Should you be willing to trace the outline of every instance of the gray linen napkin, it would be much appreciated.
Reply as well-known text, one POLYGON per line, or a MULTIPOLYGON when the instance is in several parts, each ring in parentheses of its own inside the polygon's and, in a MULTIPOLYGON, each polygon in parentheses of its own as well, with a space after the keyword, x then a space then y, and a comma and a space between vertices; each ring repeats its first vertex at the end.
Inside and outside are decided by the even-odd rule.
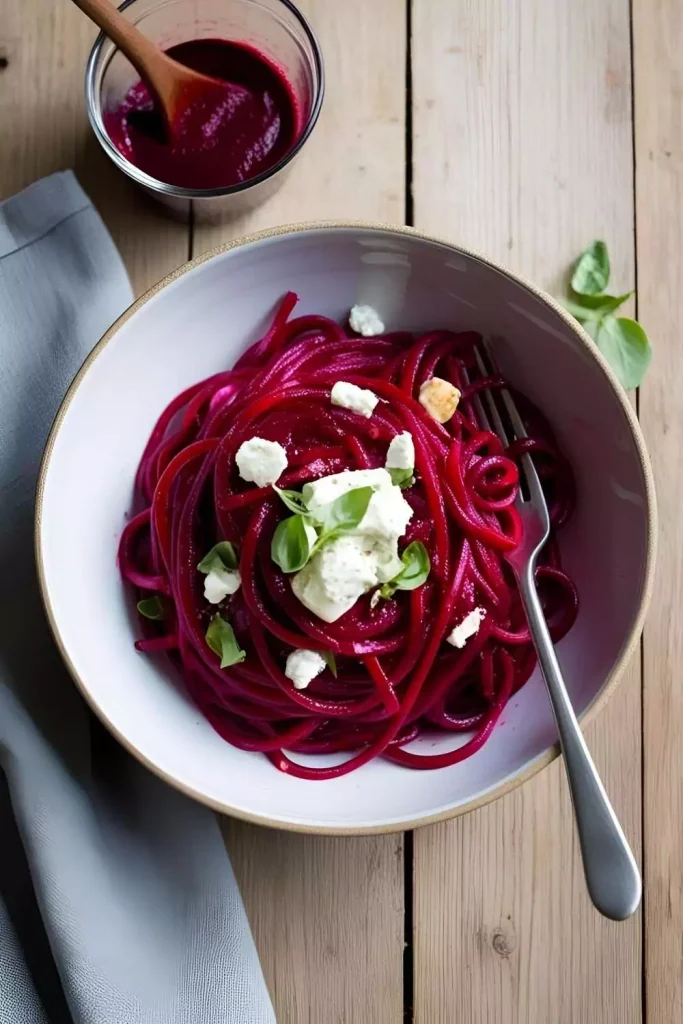
POLYGON ((91 717, 58 657, 43 616, 35 576, 32 541, 34 487, 39 458, 54 414, 71 378, 93 344, 132 298, 123 265, 101 220, 71 173, 53 175, 0 205, 0 1024, 272 1024, 275 1019, 234 877, 213 814, 174 791, 133 761, 91 717))

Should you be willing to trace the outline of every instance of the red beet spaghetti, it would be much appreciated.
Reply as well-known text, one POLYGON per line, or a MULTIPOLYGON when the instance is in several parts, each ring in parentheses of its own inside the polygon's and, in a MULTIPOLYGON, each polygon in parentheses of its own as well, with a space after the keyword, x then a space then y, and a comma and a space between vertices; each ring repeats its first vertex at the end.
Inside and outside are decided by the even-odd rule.
POLYGON ((530 437, 505 452, 498 438, 478 426, 472 397, 484 387, 503 387, 503 379, 470 380, 477 334, 437 330, 418 336, 398 331, 362 339, 323 315, 290 318, 298 298, 291 292, 283 300, 267 333, 229 369, 188 388, 161 414, 144 451, 136 481, 139 512, 127 523, 119 547, 120 572, 143 598, 157 597, 161 611, 155 623, 141 617, 145 637, 136 644, 141 651, 166 651, 178 662, 191 697, 222 738, 241 749, 264 752, 278 769, 306 779, 326 779, 346 774, 379 755, 409 768, 440 768, 470 757, 487 741, 511 695, 526 682, 536 662, 521 603, 504 555, 519 543, 521 526, 514 504, 520 479, 514 458, 523 450, 533 454, 548 500, 552 531, 536 572, 539 591, 555 642, 571 628, 577 613, 576 589, 561 568, 555 536, 573 509, 573 476, 540 412, 516 394, 530 437), (295 596, 289 579, 270 556, 273 533, 287 512, 275 489, 246 482, 238 473, 235 454, 244 442, 256 436, 281 444, 287 453, 287 466, 276 484, 291 490, 334 473, 383 467, 389 442, 402 431, 411 433, 415 450, 414 478, 402 492, 413 513, 400 545, 418 542, 427 550, 432 569, 422 585, 378 602, 367 592, 335 622, 322 621, 295 596), (224 668, 206 634, 218 607, 206 602, 198 564, 214 544, 230 541, 238 555, 241 587, 218 605, 243 659, 224 668), (418 401, 421 386, 436 375, 462 392, 455 414, 442 425, 418 401), (289 653, 300 649, 333 655, 335 664, 298 690, 283 670, 289 653), (370 390, 380 399, 370 416, 331 404, 330 391, 339 380, 370 390), (465 744, 447 753, 425 754, 405 749, 415 738, 434 731, 472 733, 465 744), (481 625, 460 649, 446 642, 447 635, 474 609, 481 609, 481 625), (342 764, 302 765, 288 754, 349 753, 342 764))

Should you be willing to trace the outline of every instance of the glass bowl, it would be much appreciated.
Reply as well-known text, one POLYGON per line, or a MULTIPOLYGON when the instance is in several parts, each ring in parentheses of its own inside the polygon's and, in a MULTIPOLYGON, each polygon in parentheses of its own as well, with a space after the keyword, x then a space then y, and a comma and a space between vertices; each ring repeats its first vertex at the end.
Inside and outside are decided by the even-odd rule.
POLYGON ((176 44, 202 38, 222 39, 249 44, 268 57, 282 70, 293 88, 302 114, 302 125, 298 139, 278 162, 249 180, 219 188, 195 189, 170 184, 152 177, 127 159, 112 142, 104 123, 103 112, 115 109, 139 76, 128 60, 104 34, 98 35, 86 67, 85 88, 88 117, 95 134, 105 152, 118 168, 147 192, 177 213, 188 214, 191 203, 196 217, 208 219, 240 215, 267 199, 282 183, 296 156, 300 153, 318 118, 324 93, 324 74, 320 46, 306 19, 289 0, 126 0, 119 8, 123 15, 164 50, 176 44))

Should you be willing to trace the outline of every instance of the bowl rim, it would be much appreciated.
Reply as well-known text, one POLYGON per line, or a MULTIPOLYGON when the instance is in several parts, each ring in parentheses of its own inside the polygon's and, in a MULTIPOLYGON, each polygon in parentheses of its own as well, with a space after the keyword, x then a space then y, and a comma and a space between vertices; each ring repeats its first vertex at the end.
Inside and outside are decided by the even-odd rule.
POLYGON ((520 786, 553 762, 561 753, 558 741, 514 775, 480 795, 454 808, 385 824, 335 826, 306 824, 298 821, 284 821, 238 809, 204 794, 155 765, 123 735, 102 711, 75 667, 60 634, 47 586, 42 549, 42 522, 45 485, 52 453, 62 422, 77 391, 92 364, 122 327, 143 306, 167 286, 205 262, 230 251, 275 237, 304 234, 316 231, 357 230, 374 231, 415 238, 447 248, 456 253, 473 259, 511 279, 543 302, 564 321, 602 370, 618 401, 629 425, 642 471, 645 491, 647 540, 645 570, 641 596, 636 617, 613 668, 600 690, 580 716, 583 729, 594 720, 612 695, 639 643, 653 588, 658 530, 658 517, 653 473, 639 421, 626 393, 594 342, 575 319, 551 296, 521 276, 477 251, 409 226, 367 221, 341 220, 320 220, 276 226, 243 236, 214 247, 171 272, 135 300, 108 329, 87 356, 70 385, 55 417, 42 455, 36 489, 34 536, 36 567, 41 595, 49 625, 61 656, 77 687, 89 706, 128 752, 168 784, 217 812, 255 824, 297 833, 341 836, 397 833, 451 819, 489 804, 520 786))
MULTIPOLYGON (((274 177, 294 159, 306 143, 317 123, 321 110, 325 93, 325 74, 321 45, 308 19, 292 0, 278 0, 298 21, 311 47, 317 78, 317 86, 309 114, 299 137, 277 162, 253 177, 230 185, 203 189, 174 185, 152 176, 127 159, 113 143, 104 125, 102 114, 101 90, 97 88, 97 65, 100 54, 108 38, 104 32, 99 33, 91 50, 86 64, 84 88, 87 116, 93 132, 104 152, 123 173, 137 184, 159 195, 185 200, 193 200, 219 198, 244 192, 274 177)), ((135 5, 138 0, 123 0, 117 8, 121 13, 135 5)), ((111 57, 120 50, 116 46, 111 57)))

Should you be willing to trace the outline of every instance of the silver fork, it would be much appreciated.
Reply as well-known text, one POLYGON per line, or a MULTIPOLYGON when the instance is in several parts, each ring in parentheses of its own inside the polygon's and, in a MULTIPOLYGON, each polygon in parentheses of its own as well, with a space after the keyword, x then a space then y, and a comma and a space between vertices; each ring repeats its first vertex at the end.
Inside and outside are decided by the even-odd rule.
MULTIPOLYGON (((612 807, 586 745, 569 697, 535 585, 534 576, 538 555, 549 536, 550 528, 548 509, 538 475, 530 456, 525 453, 518 459, 529 497, 519 494, 517 505, 524 529, 522 543, 506 557, 516 578, 541 671, 547 687, 559 734, 573 805, 587 887, 593 903, 602 914, 614 920, 625 920, 636 910, 641 898, 641 879, 635 859, 612 807)), ((478 395, 474 400, 476 413, 484 429, 491 430, 491 424, 504 445, 508 447, 509 439, 492 392, 487 390, 484 395, 490 418, 490 422, 478 395)), ((505 408, 509 422, 517 438, 528 436, 516 407, 507 389, 498 393, 505 408)), ((489 376, 496 367, 487 348, 485 359, 481 351, 475 351, 481 376, 489 376)))

